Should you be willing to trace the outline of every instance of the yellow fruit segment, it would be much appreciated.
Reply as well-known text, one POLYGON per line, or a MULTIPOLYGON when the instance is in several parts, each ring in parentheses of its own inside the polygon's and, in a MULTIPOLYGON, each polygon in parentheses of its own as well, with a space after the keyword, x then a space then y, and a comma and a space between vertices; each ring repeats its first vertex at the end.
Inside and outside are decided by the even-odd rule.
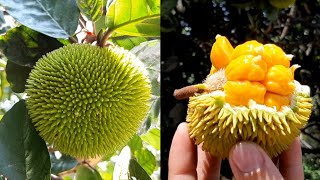
POLYGON ((233 81, 238 80, 261 81, 264 80, 266 72, 267 72, 267 65, 265 61, 259 56, 247 55, 243 55, 230 62, 231 63, 227 66, 225 71, 228 82, 229 80, 233 81))
POLYGON ((247 106, 250 99, 251 99, 260 104, 264 104, 264 97, 266 92, 266 88, 260 83, 259 82, 241 81, 227 81, 225 85, 224 84, 225 98, 227 103, 234 105, 240 105, 247 106))
POLYGON ((264 50, 262 56, 262 57, 266 62, 269 68, 270 67, 274 65, 282 65, 287 68, 291 67, 290 66, 290 60, 292 59, 292 55, 286 55, 284 51, 279 47, 277 45, 271 44, 265 44, 264 46, 264 50))
POLYGON ((293 93, 293 92, 295 88, 294 81, 294 77, 292 73, 292 70, 281 65, 274 65, 268 69, 267 74, 265 78, 262 82, 268 91, 281 95, 287 96, 293 93))
POLYGON ((247 54, 256 55, 262 55, 264 49, 263 44, 260 43, 254 40, 251 40, 237 46, 236 46, 231 55, 231 60, 232 60, 242 55, 249 55, 247 54))
POLYGON ((211 51, 210 58, 213 66, 217 69, 223 68, 227 66, 231 60, 230 57, 231 54, 233 50, 233 48, 229 41, 225 36, 217 35, 216 37, 216 41, 213 45, 211 51))
POLYGON ((268 92, 266 92, 264 99, 264 104, 267 106, 272 107, 276 107, 277 110, 280 110, 282 106, 288 106, 290 104, 290 100, 289 96, 283 96, 276 94, 268 92))

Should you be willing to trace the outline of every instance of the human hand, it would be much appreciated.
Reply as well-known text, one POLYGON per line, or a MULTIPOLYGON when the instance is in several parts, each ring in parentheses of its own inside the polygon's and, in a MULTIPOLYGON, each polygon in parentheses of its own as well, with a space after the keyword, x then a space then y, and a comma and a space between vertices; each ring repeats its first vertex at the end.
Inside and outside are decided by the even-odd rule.
MULTIPOLYGON (((279 168, 275 165, 268 155, 256 144, 249 142, 241 142, 235 145, 231 150, 229 154, 229 162, 236 180, 247 179, 253 179, 251 180, 260 179, 293 179, 297 180, 304 179, 301 148, 300 143, 298 138, 296 138, 289 148, 279 156, 279 168)), ((189 137, 187 123, 181 123, 178 127, 173 139, 169 157, 169 180, 175 180, 179 179, 184 180, 192 180, 197 179, 201 180, 210 179, 220 179, 220 170, 221 160, 218 158, 210 155, 209 153, 202 151, 201 146, 195 146, 193 141, 189 137)))

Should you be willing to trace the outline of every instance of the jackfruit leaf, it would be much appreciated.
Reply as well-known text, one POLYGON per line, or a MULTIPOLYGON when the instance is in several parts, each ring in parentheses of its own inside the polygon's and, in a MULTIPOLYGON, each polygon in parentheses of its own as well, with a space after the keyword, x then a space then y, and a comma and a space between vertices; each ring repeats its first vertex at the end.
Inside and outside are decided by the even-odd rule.
POLYGON ((77 168, 76 176, 76 180, 102 180, 102 178, 98 171, 95 169, 88 167, 84 165, 82 165, 77 168))
POLYGON ((141 135, 141 139, 152 146, 157 150, 160 150, 160 130, 157 128, 152 128, 154 129, 150 129, 146 134, 141 135))
POLYGON ((129 141, 127 145, 130 147, 131 152, 133 152, 142 148, 143 146, 141 138, 136 133, 130 141, 129 141))
POLYGON ((150 175, 152 174, 155 169, 156 165, 156 159, 152 152, 145 148, 141 148, 141 149, 134 152, 135 158, 136 156, 137 161, 146 172, 150 175))
POLYGON ((102 30, 104 33, 107 27, 106 22, 106 17, 107 16, 103 15, 95 21, 94 24, 95 30, 94 28, 94 33, 97 34, 102 30))
POLYGON ((41 179, 45 180, 50 179, 50 159, 46 144, 40 136, 39 136, 27 114, 26 104, 24 100, 20 100, 5 114, 0 124, 0 173, 9 179, 41 179))
POLYGON ((78 161, 74 158, 68 155, 62 154, 62 155, 58 160, 56 157, 54 154, 55 153, 50 153, 51 165, 51 173, 56 174, 57 174, 64 171, 68 170, 74 167, 78 164, 78 161))
POLYGON ((130 50, 134 54, 143 62, 148 72, 148 75, 151 81, 152 89, 152 94, 156 96, 160 96, 160 41, 158 40, 154 40, 150 41, 144 42, 130 50))
POLYGON ((140 179, 147 180, 151 180, 150 176, 148 174, 141 166, 136 160, 132 159, 130 159, 129 164, 129 179, 133 179, 134 178, 140 180, 140 179))
POLYGON ((151 103, 151 105, 148 112, 147 113, 146 118, 144 120, 143 124, 140 129, 139 134, 143 134, 147 132, 153 124, 157 123, 159 119, 160 111, 160 97, 158 96, 152 95, 150 105, 151 103))
POLYGON ((47 53, 53 50, 63 46, 63 44, 56 39, 47 36, 31 29, 25 26, 20 26, 15 28, 11 29, 4 35, 0 37, 0 52, 2 52, 8 60, 20 65, 24 66, 33 67, 37 60, 47 53))
POLYGON ((106 163, 106 169, 104 170, 100 169, 98 165, 97 169, 99 172, 103 180, 112 180, 112 176, 114 169, 114 162, 110 161, 106 161, 103 163, 106 163))
POLYGON ((94 22, 96 21, 102 16, 103 12, 104 0, 76 0, 78 6, 81 12, 90 20, 94 22))
POLYGON ((36 0, 38 1, 30 0, 26 0, 22 1, 16 0, 0 0, 0 3, 13 18, 22 24, 34 30, 42 33, 48 36, 56 38, 65 38, 65 39, 74 34, 77 28, 80 13, 75 0, 36 0))
POLYGON ((160 0, 150 0, 146 1, 136 0, 114 0, 107 10, 106 23, 107 27, 111 29, 110 30, 119 34, 131 36, 158 37, 160 37, 160 0))
POLYGON ((6 69, 5 69, 7 76, 7 80, 10 84, 11 90, 17 93, 21 93, 25 91, 25 89, 26 81, 28 77, 30 72, 31 72, 31 68, 30 67, 22 66, 10 61, 7 61, 6 69))
POLYGON ((126 36, 116 36, 119 34, 115 33, 114 32, 114 36, 111 38, 110 39, 113 43, 122 47, 128 50, 130 50, 136 46, 137 46, 143 42, 147 41, 148 39, 145 37, 126 36))

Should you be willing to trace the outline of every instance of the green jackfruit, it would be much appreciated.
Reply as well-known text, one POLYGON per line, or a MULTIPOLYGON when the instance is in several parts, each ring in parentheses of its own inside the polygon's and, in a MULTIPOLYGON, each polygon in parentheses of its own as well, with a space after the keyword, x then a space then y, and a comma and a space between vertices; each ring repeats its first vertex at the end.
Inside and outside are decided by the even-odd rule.
POLYGON ((29 114, 36 129, 44 140, 60 151, 67 154, 81 158, 94 157, 115 152, 125 145, 136 132, 140 126, 150 106, 149 101, 151 97, 151 86, 145 68, 136 56, 124 49, 116 46, 111 46, 104 48, 90 45, 78 44, 72 44, 53 51, 49 53, 38 61, 28 77, 26 88, 26 92, 28 96, 26 101, 29 114))

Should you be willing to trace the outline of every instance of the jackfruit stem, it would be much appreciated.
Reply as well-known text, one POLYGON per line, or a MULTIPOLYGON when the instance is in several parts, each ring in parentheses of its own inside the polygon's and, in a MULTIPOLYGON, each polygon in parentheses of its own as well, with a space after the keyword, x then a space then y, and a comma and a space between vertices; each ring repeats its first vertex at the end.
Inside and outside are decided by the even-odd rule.
POLYGON ((193 96, 197 93, 201 93, 205 91, 204 90, 203 88, 199 88, 199 87, 195 85, 190 85, 192 86, 187 86, 180 89, 176 89, 173 94, 174 97, 178 100, 188 99, 189 97, 193 96))
POLYGON ((109 28, 108 28, 104 34, 101 40, 100 42, 99 40, 98 46, 103 47, 107 44, 107 42, 111 35, 113 31, 113 29, 109 28))

